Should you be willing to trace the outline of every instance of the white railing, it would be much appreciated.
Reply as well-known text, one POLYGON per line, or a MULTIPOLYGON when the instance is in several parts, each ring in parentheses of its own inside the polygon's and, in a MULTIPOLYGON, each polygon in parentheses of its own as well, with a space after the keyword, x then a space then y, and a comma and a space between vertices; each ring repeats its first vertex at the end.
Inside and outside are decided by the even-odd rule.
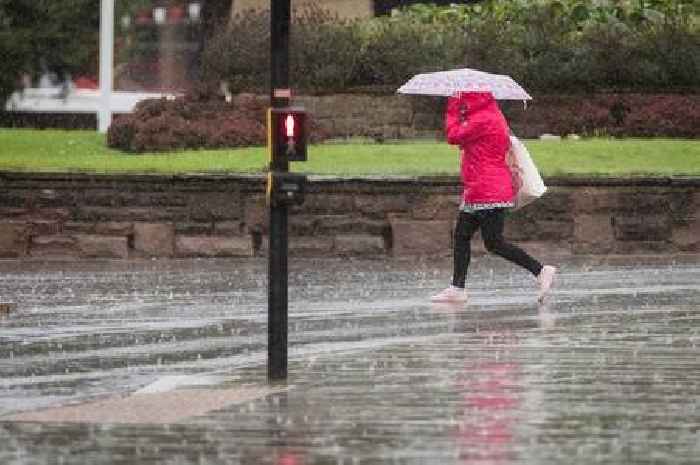
MULTIPOLYGON (((66 93, 62 88, 31 88, 13 93, 6 105, 6 111, 25 112, 58 113, 99 113, 102 109, 102 96, 100 90, 86 90, 82 89, 70 90, 66 93)), ((109 104, 110 110, 115 113, 130 113, 139 101, 151 98, 174 98, 179 94, 167 93, 143 92, 116 91, 111 93, 109 104)))

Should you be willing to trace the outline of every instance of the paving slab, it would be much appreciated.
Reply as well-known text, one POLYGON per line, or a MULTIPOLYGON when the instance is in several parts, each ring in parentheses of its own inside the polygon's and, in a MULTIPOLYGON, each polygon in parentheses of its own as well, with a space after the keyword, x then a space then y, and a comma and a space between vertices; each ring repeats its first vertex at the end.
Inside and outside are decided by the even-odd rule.
POLYGON ((537 304, 533 278, 498 258, 476 258, 469 276, 469 301, 466 305, 430 304, 428 297, 448 283, 451 263, 444 260, 290 260, 289 347, 289 379, 274 385, 266 381, 266 263, 260 259, 105 261, 47 264, 0 260, 0 301, 13 303, 12 312, 0 314, 0 464, 484 464, 697 463, 700 456, 700 262, 694 257, 571 257, 562 262, 554 294, 543 304, 537 304))

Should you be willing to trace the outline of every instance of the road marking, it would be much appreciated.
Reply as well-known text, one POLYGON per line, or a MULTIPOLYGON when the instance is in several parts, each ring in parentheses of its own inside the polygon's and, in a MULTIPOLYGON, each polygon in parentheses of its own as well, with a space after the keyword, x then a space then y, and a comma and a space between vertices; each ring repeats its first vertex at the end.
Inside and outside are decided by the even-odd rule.
POLYGON ((115 397, 77 405, 52 408, 0 418, 2 421, 17 422, 119 424, 160 424, 177 423, 189 418, 203 415, 209 412, 223 409, 230 406, 264 398, 269 395, 286 391, 288 387, 275 387, 255 385, 228 389, 186 389, 154 393, 136 393, 127 397, 115 397))

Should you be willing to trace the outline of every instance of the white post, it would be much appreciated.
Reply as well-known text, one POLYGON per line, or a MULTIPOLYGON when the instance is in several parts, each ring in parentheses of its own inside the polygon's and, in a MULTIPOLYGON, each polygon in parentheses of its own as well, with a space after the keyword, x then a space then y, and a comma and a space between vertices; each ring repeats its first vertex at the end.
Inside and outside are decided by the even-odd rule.
POLYGON ((99 79, 100 87, 100 107, 98 117, 98 130, 102 133, 106 133, 112 120, 111 103, 111 97, 113 90, 113 63, 114 41, 114 12, 115 0, 101 0, 100 31, 100 75, 99 79))

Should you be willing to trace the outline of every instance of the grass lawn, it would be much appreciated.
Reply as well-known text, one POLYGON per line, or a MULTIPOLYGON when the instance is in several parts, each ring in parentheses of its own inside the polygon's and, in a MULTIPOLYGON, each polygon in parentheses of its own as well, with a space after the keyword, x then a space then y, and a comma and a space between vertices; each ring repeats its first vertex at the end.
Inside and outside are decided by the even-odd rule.
MULTIPOLYGON (((119 173, 123 172, 140 173, 263 173, 267 164, 266 148, 258 147, 231 150, 215 150, 187 151, 158 154, 128 154, 105 148, 104 136, 92 131, 18 130, 0 129, 0 171, 119 173)), ((544 142, 540 141, 525 141, 543 175, 700 175, 700 140, 642 139, 586 139, 578 141, 544 142)), ((309 162, 292 164, 292 170, 313 174, 336 175, 429 175, 456 174, 458 170, 458 150, 444 143, 425 141, 377 144, 363 143, 330 143, 310 146, 309 151, 309 162)))

